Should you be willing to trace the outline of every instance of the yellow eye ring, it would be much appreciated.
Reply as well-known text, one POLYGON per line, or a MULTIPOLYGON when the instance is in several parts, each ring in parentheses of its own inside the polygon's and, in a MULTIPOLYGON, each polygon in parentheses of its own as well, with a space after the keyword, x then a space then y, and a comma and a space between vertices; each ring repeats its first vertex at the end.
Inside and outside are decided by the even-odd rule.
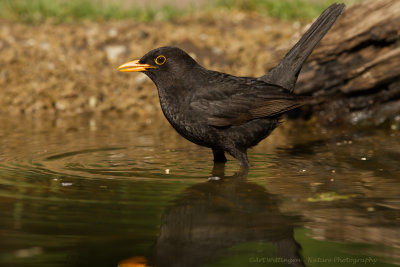
POLYGON ((155 60, 155 63, 158 65, 163 65, 166 61, 166 57, 162 55, 158 56, 155 60))

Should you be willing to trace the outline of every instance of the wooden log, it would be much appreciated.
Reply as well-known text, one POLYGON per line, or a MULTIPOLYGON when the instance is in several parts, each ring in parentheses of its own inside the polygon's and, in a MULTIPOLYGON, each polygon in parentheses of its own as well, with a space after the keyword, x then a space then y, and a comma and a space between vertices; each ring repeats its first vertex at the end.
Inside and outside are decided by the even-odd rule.
POLYGON ((311 110, 317 119, 325 124, 349 123, 367 125, 377 125, 387 122, 400 121, 400 0, 369 0, 347 9, 339 20, 315 50, 303 68, 294 93, 305 95, 312 95, 318 99, 318 104, 312 106, 311 110))

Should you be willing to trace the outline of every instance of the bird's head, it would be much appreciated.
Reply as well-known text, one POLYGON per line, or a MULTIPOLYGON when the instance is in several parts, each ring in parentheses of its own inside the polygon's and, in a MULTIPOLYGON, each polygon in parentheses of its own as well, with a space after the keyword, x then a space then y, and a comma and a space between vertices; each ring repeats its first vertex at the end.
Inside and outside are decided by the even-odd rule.
POLYGON ((161 47, 150 51, 144 55, 141 59, 128 62, 118 67, 118 70, 122 72, 142 72, 152 79, 157 85, 160 83, 164 83, 169 80, 175 80, 187 76, 191 69, 197 66, 199 66, 196 61, 181 49, 174 47, 161 47))

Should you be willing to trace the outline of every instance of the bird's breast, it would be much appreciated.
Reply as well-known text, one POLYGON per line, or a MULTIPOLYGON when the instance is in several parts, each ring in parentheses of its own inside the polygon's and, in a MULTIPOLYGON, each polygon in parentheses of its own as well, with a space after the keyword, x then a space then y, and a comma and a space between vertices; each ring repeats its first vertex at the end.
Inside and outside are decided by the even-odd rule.
POLYGON ((165 116, 174 129, 181 135, 190 141, 195 143, 199 145, 208 146, 207 144, 214 138, 212 131, 210 131, 210 128, 204 115, 200 114, 194 110, 190 108, 189 104, 185 102, 186 101, 181 102, 176 99, 168 98, 160 98, 161 108, 165 116))

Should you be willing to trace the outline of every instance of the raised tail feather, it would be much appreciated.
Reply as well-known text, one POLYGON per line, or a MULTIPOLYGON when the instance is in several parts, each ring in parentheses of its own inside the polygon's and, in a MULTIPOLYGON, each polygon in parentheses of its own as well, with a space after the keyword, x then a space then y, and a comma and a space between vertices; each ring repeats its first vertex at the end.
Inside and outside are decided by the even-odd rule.
POLYGON ((333 4, 324 11, 295 45, 277 65, 266 74, 258 79, 270 83, 277 84, 287 89, 292 93, 302 66, 313 50, 343 12, 345 5, 343 4, 333 4))

